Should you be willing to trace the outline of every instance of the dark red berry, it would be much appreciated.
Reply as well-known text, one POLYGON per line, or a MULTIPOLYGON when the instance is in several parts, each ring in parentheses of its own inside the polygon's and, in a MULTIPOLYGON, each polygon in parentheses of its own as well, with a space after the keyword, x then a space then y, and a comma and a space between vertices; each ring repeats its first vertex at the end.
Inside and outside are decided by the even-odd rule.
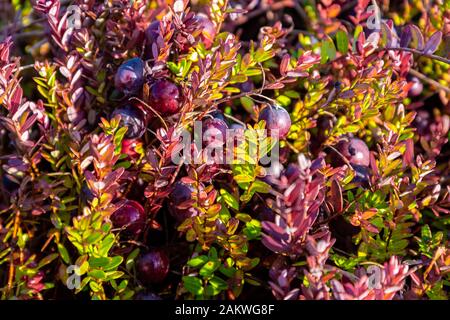
POLYGON ((346 163, 342 156, 343 156, 352 164, 364 166, 368 166, 370 162, 370 152, 365 142, 359 139, 355 138, 347 138, 340 141, 334 148, 341 154, 336 154, 336 152, 331 152, 331 161, 333 165, 337 166, 341 166, 346 163))
POLYGON ((213 112, 209 113, 209 116, 213 118, 222 120, 223 122, 227 123, 227 121, 222 111, 220 110, 214 110, 213 112))
POLYGON ((125 106, 115 110, 112 114, 112 117, 119 115, 121 116, 121 121, 120 119, 121 126, 127 127, 127 131, 125 135, 126 138, 131 139, 140 138, 145 133, 146 127, 146 117, 144 113, 140 109, 130 105, 125 105, 125 106))
POLYGON ((282 139, 286 137, 289 132, 291 125, 291 120, 288 112, 284 108, 280 106, 275 105, 273 106, 267 106, 260 112, 259 117, 259 121, 265 120, 266 124, 266 129, 270 131, 278 130, 278 136, 282 139))
POLYGON ((418 96, 422 93, 423 89, 423 85, 421 81, 416 77, 412 77, 410 82, 412 82, 412 86, 410 88, 408 92, 408 94, 410 97, 414 97, 418 96))
POLYGON ((192 186, 185 184, 181 182, 177 182, 169 196, 169 210, 172 215, 180 222, 184 221, 184 220, 190 216, 189 209, 181 208, 177 207, 192 198, 192 193, 194 190, 192 186))
POLYGON ((429 132, 430 128, 430 124, 432 120, 431 115, 428 111, 425 110, 421 110, 417 112, 415 119, 414 118, 413 124, 416 128, 419 135, 425 135, 429 132))
POLYGON ((116 89, 122 92, 127 95, 136 93, 140 91, 143 85, 144 81, 144 61, 139 58, 134 58, 124 62, 118 69, 115 78, 115 85, 116 89))
POLYGON ((242 91, 240 92, 252 92, 255 88, 253 81, 249 80, 248 81, 241 83, 238 84, 238 88, 242 91))
POLYGON ((228 126, 225 121, 218 118, 208 118, 202 122, 203 137, 203 146, 217 147, 222 145, 225 143, 228 126))
POLYGON ((216 28, 213 22, 204 14, 200 13, 196 17, 197 26, 200 31, 201 29, 200 38, 201 40, 205 46, 206 49, 212 48, 211 47, 214 42, 214 41, 216 34, 216 28))
POLYGON ((138 275, 141 281, 148 284, 153 283, 161 283, 166 277, 169 271, 170 264, 169 259, 165 253, 161 250, 154 250, 142 256, 139 260, 137 265, 138 275))
POLYGON ((354 183, 358 183, 363 185, 364 186, 368 186, 368 185, 370 178, 370 169, 369 167, 355 164, 352 164, 352 167, 355 173, 355 176, 352 181, 354 183))
POLYGON ((144 208, 137 202, 131 200, 127 200, 112 214, 111 219, 115 228, 125 228, 126 233, 137 236, 143 231, 146 223, 146 217, 144 208))
POLYGON ((158 80, 151 86, 150 99, 149 101, 151 106, 163 114, 174 114, 178 112, 181 108, 180 91, 177 85, 168 80, 158 80))

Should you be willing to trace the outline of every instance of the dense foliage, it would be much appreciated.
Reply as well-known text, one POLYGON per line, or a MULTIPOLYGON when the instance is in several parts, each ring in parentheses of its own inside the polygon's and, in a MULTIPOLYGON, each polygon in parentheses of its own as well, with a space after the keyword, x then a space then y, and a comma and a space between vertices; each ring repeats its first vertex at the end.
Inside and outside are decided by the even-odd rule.
POLYGON ((396 299, 447 299, 449 286, 450 138, 450 2, 441 0, 386 1, 302 0, 77 0, 71 1, 49 0, 17 1, 2 3, 0 25, 0 243, 0 296, 4 299, 396 299), (173 154, 180 154, 182 131, 192 133, 199 120, 210 133, 204 144, 222 146, 231 127, 246 141, 230 148, 243 160, 223 164, 208 160, 221 158, 192 141, 188 146, 195 156, 175 164, 173 154), (268 169, 262 161, 274 152, 279 147, 279 161, 268 169), (256 139, 263 128, 279 135, 278 143, 272 136, 256 139), (267 151, 248 154, 254 146, 267 151))

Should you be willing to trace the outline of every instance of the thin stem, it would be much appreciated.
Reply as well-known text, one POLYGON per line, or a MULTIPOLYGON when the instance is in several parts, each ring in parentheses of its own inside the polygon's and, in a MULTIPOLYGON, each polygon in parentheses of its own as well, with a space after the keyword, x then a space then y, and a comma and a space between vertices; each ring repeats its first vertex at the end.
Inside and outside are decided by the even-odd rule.
POLYGON ((419 55, 443 62, 447 64, 450 64, 450 60, 440 56, 435 55, 422 52, 419 50, 411 48, 406 48, 402 47, 396 48, 389 47, 385 48, 380 48, 376 50, 376 52, 389 51, 389 50, 396 51, 402 51, 414 53, 419 55))
POLYGON ((448 94, 450 94, 450 89, 444 86, 438 82, 434 80, 429 78, 421 73, 413 69, 410 69, 409 72, 412 75, 416 77, 425 82, 429 83, 429 84, 438 88, 441 90, 445 91, 448 94))

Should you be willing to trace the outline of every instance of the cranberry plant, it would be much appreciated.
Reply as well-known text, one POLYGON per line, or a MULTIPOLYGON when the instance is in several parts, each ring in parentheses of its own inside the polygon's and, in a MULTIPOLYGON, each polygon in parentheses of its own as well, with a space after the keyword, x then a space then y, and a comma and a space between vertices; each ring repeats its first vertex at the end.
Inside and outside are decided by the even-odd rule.
POLYGON ((449 283, 450 138, 450 5, 444 1, 359 1, 134 0, 86 1, 35 0, 8 4, 0 24, 0 190, 0 295, 2 299, 204 299, 237 300, 254 299, 328 300, 379 299, 447 299, 449 283))

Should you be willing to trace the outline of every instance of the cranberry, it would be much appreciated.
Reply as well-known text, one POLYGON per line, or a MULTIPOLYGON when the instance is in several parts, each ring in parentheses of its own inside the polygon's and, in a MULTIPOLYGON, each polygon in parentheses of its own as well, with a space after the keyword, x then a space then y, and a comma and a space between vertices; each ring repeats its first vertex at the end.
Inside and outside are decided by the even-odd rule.
POLYGON ((340 141, 335 147, 341 155, 337 154, 334 152, 331 153, 332 157, 331 161, 333 165, 337 166, 341 166, 345 164, 345 161, 341 158, 343 156, 352 164, 364 166, 368 166, 370 162, 370 152, 365 142, 359 139, 355 138, 348 138, 340 141))
POLYGON ((368 186, 368 185, 370 178, 370 169, 369 167, 360 165, 352 164, 352 167, 355 173, 355 176, 352 181, 354 183, 358 183, 363 185, 364 186, 368 186))
POLYGON ((177 182, 174 187, 169 197, 169 201, 170 205, 169 210, 172 215, 180 222, 183 221, 190 216, 189 209, 181 209, 177 207, 181 204, 191 199, 192 197, 192 192, 195 190, 189 185, 185 184, 181 182, 177 182))
POLYGON ((251 92, 255 89, 253 81, 249 80, 245 81, 247 82, 240 83, 238 84, 238 88, 239 88, 241 92, 251 92))
POLYGON ((145 133, 146 127, 145 119, 146 119, 145 115, 140 109, 130 105, 125 106, 115 110, 112 114, 113 117, 117 115, 121 116, 120 122, 122 126, 127 127, 127 131, 124 137, 131 139, 140 138, 145 133))
POLYGON ((226 135, 228 127, 225 121, 218 118, 208 118, 203 121, 202 127, 203 131, 203 146, 217 147, 222 145, 225 143, 226 135))
POLYGON ((423 85, 421 81, 416 77, 412 77, 411 79, 412 85, 408 92, 408 94, 410 97, 414 97, 418 96, 422 93, 423 89, 423 85))
POLYGON ((169 267, 170 263, 168 257, 163 251, 159 250, 154 250, 142 256, 139 260, 137 264, 138 275, 141 280, 145 283, 159 283, 163 281, 166 277, 169 271, 169 267))
POLYGON ((145 226, 146 222, 146 217, 144 208, 137 202, 131 200, 127 200, 111 215, 111 220, 115 228, 125 228, 126 232, 133 235, 139 235, 143 230, 145 226))
POLYGON ((144 61, 139 58, 134 58, 126 61, 119 67, 115 76, 115 85, 117 89, 127 95, 136 93, 141 90, 142 86, 144 82, 144 61))
POLYGON ((267 106, 260 112, 259 117, 259 121, 265 120, 267 130, 271 131, 274 130, 278 130, 279 137, 282 139, 286 137, 289 132, 291 125, 291 120, 289 114, 283 107, 276 105, 272 106, 267 106))
POLYGON ((415 118, 412 124, 416 127, 418 134, 422 136, 427 134, 429 132, 430 126, 430 122, 432 121, 431 116, 429 112, 425 110, 422 110, 418 111, 415 118))
POLYGON ((205 46, 206 50, 212 47, 216 34, 216 28, 213 22, 204 14, 201 13, 196 16, 196 21, 198 25, 198 29, 201 30, 200 37, 201 40, 205 46))
POLYGON ((151 86, 150 105, 154 108, 160 112, 164 114, 174 114, 178 112, 181 108, 180 95, 180 91, 177 85, 168 80, 158 80, 151 86))
POLYGON ((210 113, 209 112, 209 116, 211 116, 213 118, 221 120, 226 123, 227 121, 222 111, 218 110, 216 110, 214 111, 210 113))

